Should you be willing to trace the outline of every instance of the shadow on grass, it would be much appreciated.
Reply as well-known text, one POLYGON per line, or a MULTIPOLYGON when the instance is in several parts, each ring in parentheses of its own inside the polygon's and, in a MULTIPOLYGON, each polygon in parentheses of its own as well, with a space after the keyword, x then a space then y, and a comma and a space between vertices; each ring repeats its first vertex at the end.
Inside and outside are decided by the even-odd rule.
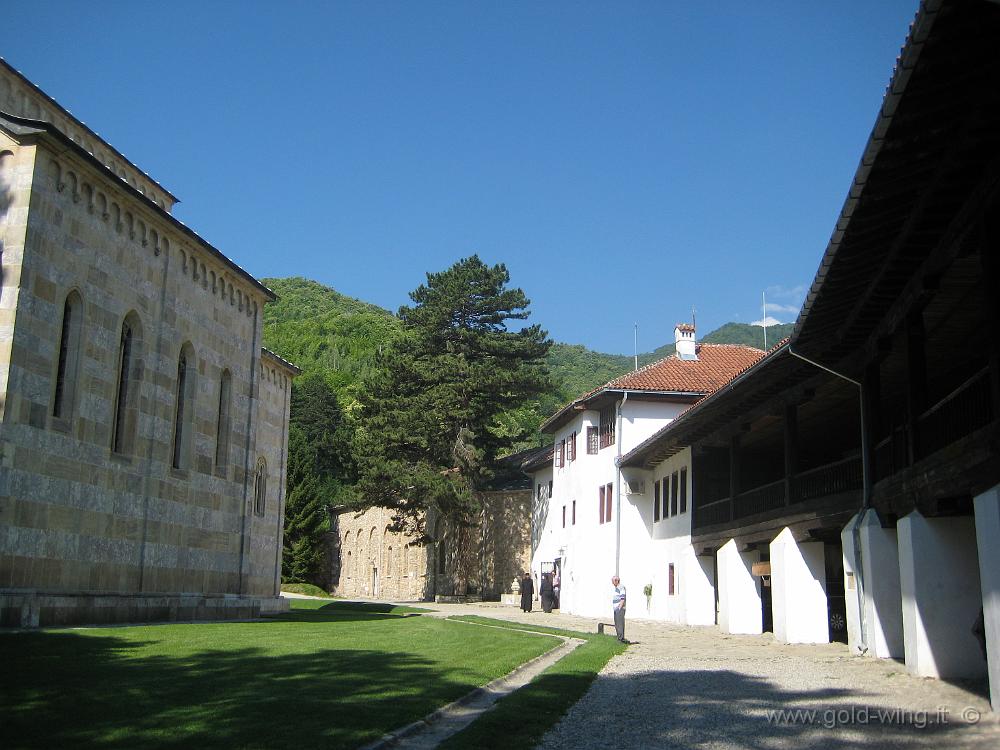
MULTIPOLYGON (((125 638, 108 629, 85 632, 67 630, 0 634, 0 694, 0 743, 4 748, 65 747, 177 748, 186 747, 356 747, 403 723, 415 720, 472 688, 427 660, 401 652, 318 648, 305 653, 279 653, 269 650, 270 643, 320 636, 295 628, 245 623, 236 649, 189 648, 180 632, 172 642, 157 641, 150 629, 135 629, 125 638), (264 642, 263 646, 242 645, 257 638, 264 642)), ((221 632, 204 640, 227 638, 221 632)), ((391 617, 372 613, 367 617, 391 617)))
POLYGON ((266 621, 307 621, 311 622, 328 621, 356 622, 366 620, 375 620, 396 619, 417 616, 426 611, 422 609, 397 605, 348 601, 325 602, 324 600, 294 600, 295 604, 288 613, 266 616, 266 621))

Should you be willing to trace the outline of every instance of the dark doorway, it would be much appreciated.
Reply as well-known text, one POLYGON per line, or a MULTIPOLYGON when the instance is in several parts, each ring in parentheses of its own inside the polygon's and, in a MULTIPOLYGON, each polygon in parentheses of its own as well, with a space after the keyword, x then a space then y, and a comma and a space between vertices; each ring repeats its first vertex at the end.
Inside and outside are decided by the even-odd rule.
POLYGON ((842 545, 840 541, 832 542, 826 541, 824 547, 826 594, 827 592, 829 636, 831 642, 838 642, 846 644, 848 640, 844 580, 843 555, 842 545))
MULTIPOLYGON (((771 577, 769 574, 760 576, 758 581, 760 593, 762 609, 762 632, 773 632, 773 617, 772 600, 771 577)), ((769 562, 769 550, 763 551, 760 552, 760 562, 769 562)))

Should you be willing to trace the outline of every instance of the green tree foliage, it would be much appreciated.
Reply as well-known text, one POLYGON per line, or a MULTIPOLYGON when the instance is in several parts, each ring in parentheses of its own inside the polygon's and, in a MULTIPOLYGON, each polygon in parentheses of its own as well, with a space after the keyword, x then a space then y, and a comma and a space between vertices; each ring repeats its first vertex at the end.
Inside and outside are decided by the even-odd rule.
POLYGON ((323 536, 329 528, 329 507, 344 501, 355 478, 351 450, 353 428, 341 413, 336 394, 322 373, 305 373, 294 382, 290 410, 287 489, 282 576, 286 582, 314 582, 322 578, 323 536))
POLYGON ((527 428, 516 415, 516 411, 551 388, 543 359, 551 344, 538 324, 509 329, 510 322, 527 320, 529 301, 522 290, 506 288, 510 277, 504 265, 487 266, 476 256, 460 260, 445 272, 427 274, 427 283, 410 293, 414 305, 399 308, 404 334, 389 348, 382 367, 366 382, 361 394, 362 412, 359 440, 359 496, 361 505, 392 508, 413 527, 419 529, 427 508, 450 518, 465 519, 475 511, 474 491, 490 480, 497 459, 525 437, 527 428))
POLYGON ((336 391, 343 407, 349 408, 356 396, 356 384, 377 367, 380 354, 400 332, 400 321, 389 311, 341 294, 314 281, 296 277, 283 279, 270 278, 261 280, 278 295, 278 300, 264 307, 264 344, 308 372, 322 372, 336 391))

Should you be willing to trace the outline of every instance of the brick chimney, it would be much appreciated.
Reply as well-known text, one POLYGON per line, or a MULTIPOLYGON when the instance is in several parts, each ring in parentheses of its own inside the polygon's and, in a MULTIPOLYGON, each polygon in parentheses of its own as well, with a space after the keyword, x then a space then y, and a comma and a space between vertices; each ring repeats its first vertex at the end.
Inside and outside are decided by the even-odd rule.
POLYGON ((679 323, 675 328, 675 347, 678 358, 684 360, 697 360, 697 356, 695 334, 695 329, 694 325, 687 323, 679 323))

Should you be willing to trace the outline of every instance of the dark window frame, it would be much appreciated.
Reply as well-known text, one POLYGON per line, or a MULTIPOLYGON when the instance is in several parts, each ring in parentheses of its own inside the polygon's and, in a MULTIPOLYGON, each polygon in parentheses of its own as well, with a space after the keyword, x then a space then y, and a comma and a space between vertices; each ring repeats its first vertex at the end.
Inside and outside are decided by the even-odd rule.
POLYGON ((602 409, 599 413, 599 436, 600 434, 599 445, 600 449, 609 447, 615 444, 615 405, 602 409))
POLYGON ((679 512, 682 514, 687 512, 687 501, 688 491, 687 468, 683 466, 680 470, 680 508, 679 512))

